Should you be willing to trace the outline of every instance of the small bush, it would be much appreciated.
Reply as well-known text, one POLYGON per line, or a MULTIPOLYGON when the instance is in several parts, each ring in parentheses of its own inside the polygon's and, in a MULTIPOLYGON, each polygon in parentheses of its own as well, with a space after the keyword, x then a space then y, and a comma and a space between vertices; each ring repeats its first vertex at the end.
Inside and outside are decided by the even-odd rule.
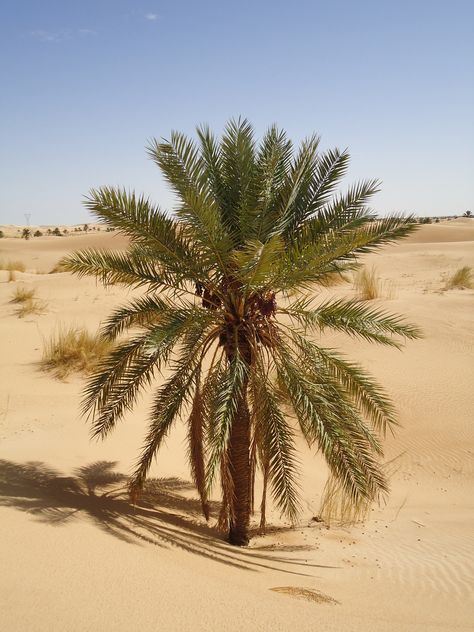
POLYGON ((382 287, 377 275, 375 268, 368 269, 362 266, 357 272, 354 279, 354 287, 360 300, 372 300, 381 297, 382 293, 382 287))
POLYGON ((35 288, 27 288, 23 286, 18 286, 15 290, 9 303, 21 304, 27 301, 31 301, 35 296, 36 292, 35 288))
POLYGON ((56 378, 63 379, 73 372, 88 373, 94 370, 104 356, 112 349, 113 343, 107 341, 80 328, 68 327, 70 328, 60 330, 45 343, 41 364, 42 370, 51 372, 56 378))
POLYGON ((12 261, 6 261, 0 260, 0 270, 15 271, 23 272, 27 269, 24 263, 20 261, 16 260, 12 261))
POLYGON ((0 232, 0 238, 4 238, 4 233, 1 229, 0 232))
POLYGON ((470 289, 474 288, 474 278, 472 270, 469 266, 465 266, 458 269, 452 276, 448 278, 445 287, 447 290, 456 288, 461 289, 470 289))
POLYGON ((36 230, 34 233, 34 237, 40 237, 44 234, 39 230, 36 230))
POLYGON ((46 309, 46 303, 43 301, 34 300, 30 298, 20 302, 15 312, 19 318, 23 318, 30 315, 40 315, 45 313, 46 309))
POLYGON ((57 227, 50 233, 53 235, 61 237, 62 235, 62 234, 59 228, 57 227))

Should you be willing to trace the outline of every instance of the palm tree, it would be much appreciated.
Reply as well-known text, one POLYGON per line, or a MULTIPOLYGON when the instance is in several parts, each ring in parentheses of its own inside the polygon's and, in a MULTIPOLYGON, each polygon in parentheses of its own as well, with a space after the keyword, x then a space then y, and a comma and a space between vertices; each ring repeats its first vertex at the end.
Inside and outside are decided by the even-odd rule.
POLYGON ((198 128, 196 142, 174 131, 169 141, 153 141, 147 149, 176 193, 180 203, 171 216, 145 198, 118 188, 92 189, 85 206, 104 223, 130 237, 129 251, 83 250, 64 259, 65 268, 80 275, 93 275, 106 284, 120 283, 133 288, 143 288, 145 294, 113 312, 101 330, 101 336, 119 343, 88 381, 82 410, 92 416, 92 436, 106 437, 134 403, 142 387, 148 387, 166 365, 170 374, 157 389, 150 413, 149 428, 129 486, 132 499, 140 493, 155 455, 177 419, 186 417, 190 468, 207 519, 209 515, 208 498, 216 479, 221 479, 222 503, 219 522, 232 544, 247 545, 256 469, 262 470, 264 482, 263 513, 267 484, 280 511, 294 521, 299 509, 295 432, 298 427, 309 445, 322 450, 330 469, 352 499, 374 500, 388 490, 379 462, 382 451, 379 435, 395 424, 394 409, 384 392, 362 368, 316 342, 311 336, 332 329, 369 342, 400 347, 399 337, 415 339, 420 332, 401 318, 354 300, 318 300, 318 290, 332 284, 334 277, 357 267, 357 257, 408 235, 414 228, 413 218, 391 217, 375 220, 366 202, 379 189, 376 181, 362 181, 342 194, 335 191, 350 161, 347 151, 318 151, 319 137, 309 137, 296 152, 284 132, 272 126, 257 146, 251 124, 241 119, 229 122, 219 141, 206 126, 198 128))

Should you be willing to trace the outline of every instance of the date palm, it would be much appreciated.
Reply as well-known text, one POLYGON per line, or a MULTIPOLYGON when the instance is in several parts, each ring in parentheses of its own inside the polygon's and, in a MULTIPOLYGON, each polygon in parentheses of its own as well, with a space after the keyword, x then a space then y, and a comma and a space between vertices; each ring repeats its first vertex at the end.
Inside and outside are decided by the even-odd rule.
POLYGON ((356 268, 358 257, 406 236, 415 228, 411 218, 391 217, 376 220, 366 203, 378 189, 377 181, 360 182, 341 195, 336 189, 350 161, 347 151, 318 152, 319 137, 311 136, 296 151, 284 132, 272 126, 257 145, 251 124, 241 119, 228 123, 220 141, 205 127, 198 128, 195 142, 174 131, 168 141, 153 141, 147 149, 178 197, 178 206, 170 216, 141 195, 106 187, 91 191, 85 206, 102 221, 131 238, 128 251, 87 250, 73 254, 63 262, 65 268, 80 275, 94 275, 106 284, 117 283, 143 290, 143 295, 112 313, 100 332, 105 339, 119 339, 118 344, 90 379, 85 389, 84 411, 92 416, 92 434, 104 438, 166 366, 168 377, 157 386, 150 414, 148 431, 129 486, 133 498, 139 494, 153 460, 176 420, 186 419, 191 472, 207 519, 209 494, 217 479, 222 486, 222 507, 219 520, 234 545, 248 544, 255 472, 260 469, 279 509, 293 521, 299 510, 295 432, 301 431, 308 444, 322 451, 331 471, 352 498, 373 500, 388 490, 379 462, 382 452, 380 436, 395 423, 393 407, 381 388, 362 368, 316 342, 315 334, 331 329, 371 342, 399 347, 401 338, 417 338, 418 330, 400 318, 355 300, 318 300, 318 290, 330 284, 335 276, 356 268))

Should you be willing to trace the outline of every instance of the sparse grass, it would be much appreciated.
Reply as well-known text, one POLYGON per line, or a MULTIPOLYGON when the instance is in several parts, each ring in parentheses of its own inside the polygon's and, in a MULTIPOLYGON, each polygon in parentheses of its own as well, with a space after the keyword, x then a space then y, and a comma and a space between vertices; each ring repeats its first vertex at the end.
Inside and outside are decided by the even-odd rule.
POLYGON ((26 268, 25 264, 23 262, 16 260, 13 261, 7 260, 8 261, 0 260, 0 269, 2 270, 13 271, 25 272, 26 268))
POLYGON ((10 299, 10 303, 21 304, 34 299, 36 294, 36 288, 27 288, 24 286, 17 286, 10 299))
POLYGON ((71 372, 91 373, 103 357, 112 349, 113 343, 91 334, 82 328, 70 327, 65 329, 61 329, 45 343, 41 364, 42 370, 52 372, 54 376, 60 379, 65 379, 71 372))
POLYGON ((34 300, 30 298, 23 301, 24 302, 19 302, 18 306, 15 311, 16 315, 20 318, 31 315, 40 315, 44 314, 46 310, 47 304, 43 301, 34 300))
POLYGON ((447 279, 444 289, 448 290, 451 289, 470 289, 474 288, 474 277, 472 269, 468 266, 463 266, 456 271, 452 276, 447 279))
POLYGON ((367 269, 366 267, 362 267, 356 272, 354 279, 354 289, 356 290, 358 297, 362 300, 372 300, 381 297, 383 288, 377 275, 376 269, 374 268, 367 269))
POLYGON ((368 517, 370 510, 371 502, 365 499, 355 502, 344 490, 339 482, 334 477, 330 476, 327 481, 323 492, 319 514, 319 518, 327 525, 349 526, 364 521, 368 517))
POLYGON ((9 276, 8 281, 15 281, 15 272, 17 271, 21 272, 25 272, 26 268, 25 264, 23 262, 16 260, 13 261, 9 260, 0 260, 0 270, 4 270, 9 272, 9 276))

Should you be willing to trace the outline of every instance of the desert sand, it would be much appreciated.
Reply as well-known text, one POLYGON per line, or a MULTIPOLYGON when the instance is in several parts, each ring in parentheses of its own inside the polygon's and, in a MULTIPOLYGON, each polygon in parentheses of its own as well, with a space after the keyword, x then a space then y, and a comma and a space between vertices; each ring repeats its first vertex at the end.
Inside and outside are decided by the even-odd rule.
MULTIPOLYGON (((87 246, 124 248, 125 238, 103 232, 25 240, 9 237, 0 240, 0 259, 23 260, 28 272, 15 274, 15 281, 0 277, 0 569, 0 628, 6 632, 165 630, 377 631, 472 630, 474 618, 474 360, 474 290, 443 290, 445 276, 465 265, 474 267, 474 220, 459 220, 421 227, 413 237, 366 258, 366 264, 375 266, 387 290, 387 298, 376 299, 375 303, 421 326, 425 338, 408 343, 402 352, 377 347, 337 335, 325 336, 325 346, 337 347, 366 366, 387 389, 398 409, 400 425, 395 437, 387 437, 385 444, 391 491, 387 504, 373 508, 366 522, 351 527, 327 526, 312 519, 318 514, 327 471, 321 459, 299 444, 304 510, 296 527, 290 528, 274 510, 270 511, 268 535, 255 537, 248 549, 232 549, 201 516, 186 464, 183 430, 176 427, 150 475, 161 480, 135 509, 126 500, 123 477, 132 467, 144 435, 149 396, 145 396, 105 443, 90 442, 87 423, 78 416, 82 378, 75 375, 62 382, 38 370, 44 341, 60 326, 74 323, 94 331, 111 310, 126 299, 129 292, 117 286, 105 289, 92 279, 78 279, 67 273, 48 274, 64 253, 87 246), (47 306, 44 314, 18 318, 9 300, 17 285, 33 287, 47 306)), ((353 296, 351 283, 331 289, 335 295, 353 296)))

